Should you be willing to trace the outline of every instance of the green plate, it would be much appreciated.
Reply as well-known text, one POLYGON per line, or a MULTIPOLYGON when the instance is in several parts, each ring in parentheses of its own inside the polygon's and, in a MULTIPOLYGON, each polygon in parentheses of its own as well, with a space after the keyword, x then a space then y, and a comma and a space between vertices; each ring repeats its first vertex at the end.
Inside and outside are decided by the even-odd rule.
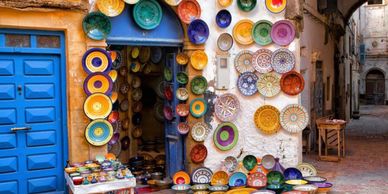
POLYGON ((177 82, 181 84, 187 84, 188 80, 188 77, 187 73, 182 71, 183 72, 179 72, 177 75, 177 82))
POLYGON ((83 19, 83 23, 82 23, 85 34, 90 38, 96 40, 101 40, 106 39, 109 34, 111 30, 111 23, 108 17, 103 14, 100 12, 91 12, 83 19))
POLYGON ((243 166, 249 171, 251 171, 257 164, 257 160, 255 156, 251 155, 248 155, 244 157, 243 162, 243 166))
POLYGON ((257 22, 256 22, 253 27, 252 30, 252 36, 255 42, 260 45, 264 46, 272 43, 271 32, 272 27, 272 23, 270 21, 266 20, 261 20, 257 22))
POLYGON ((155 0, 141 0, 141 1, 137 3, 134 7, 133 12, 134 19, 137 24, 142 28, 146 30, 149 30, 154 29, 159 26, 160 23, 162 19, 163 14, 162 11, 160 4, 155 0))
POLYGON ((166 81, 172 81, 172 73, 170 69, 171 68, 165 67, 164 70, 164 77, 166 81))
POLYGON ((195 77, 191 80, 191 90, 194 94, 199 95, 203 94, 206 90, 208 86, 206 78, 200 75, 195 77))
POLYGON ((252 10, 253 10, 256 5, 256 0, 237 0, 237 2, 239 9, 243 11, 248 12, 252 10))

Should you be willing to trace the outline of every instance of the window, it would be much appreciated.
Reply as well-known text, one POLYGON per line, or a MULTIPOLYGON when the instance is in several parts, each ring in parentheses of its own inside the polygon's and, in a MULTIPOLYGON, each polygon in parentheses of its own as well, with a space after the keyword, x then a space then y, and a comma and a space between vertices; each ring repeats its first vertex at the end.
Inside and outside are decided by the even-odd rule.
POLYGON ((37 47, 40 48, 60 48, 60 37, 58 36, 42 35, 38 35, 37 38, 37 47))
POLYGON ((7 34, 5 35, 6 43, 6 47, 30 47, 30 35, 16 34, 7 34))
POLYGON ((378 5, 381 4, 379 5, 383 4, 383 0, 368 0, 368 5, 378 5))

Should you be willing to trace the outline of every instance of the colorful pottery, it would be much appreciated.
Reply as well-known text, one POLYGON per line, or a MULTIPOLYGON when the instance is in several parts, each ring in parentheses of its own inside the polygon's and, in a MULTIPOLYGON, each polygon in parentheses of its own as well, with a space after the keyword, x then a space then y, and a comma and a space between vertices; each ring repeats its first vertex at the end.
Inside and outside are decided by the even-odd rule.
POLYGON ((141 112, 143 105, 144 104, 140 101, 136 101, 138 102, 134 102, 132 106, 132 111, 135 113, 141 112))
POLYGON ((229 189, 229 186, 227 185, 215 185, 213 186, 209 186, 209 191, 212 191, 212 194, 225 194, 223 193, 229 189))
POLYGON ((256 172, 248 175, 247 184, 250 187, 257 188, 257 189, 266 187, 267 181, 267 176, 260 172, 256 172))
POLYGON ((151 47, 151 54, 150 59, 152 63, 156 64, 160 62, 162 60, 163 56, 163 51, 161 47, 151 47))
POLYGON ((111 23, 108 17, 103 14, 100 12, 90 12, 83 20, 82 27, 83 25, 83 30, 89 38, 96 40, 101 40, 106 39, 109 34, 110 34, 111 28, 111 23))
POLYGON ((265 46, 271 44, 272 42, 271 34, 272 24, 270 21, 266 20, 260 20, 253 25, 252 32, 252 36, 255 42, 260 45, 263 46, 265 46))
POLYGON ((135 4, 139 2, 141 0, 124 0, 125 3, 130 4, 135 4))
POLYGON ((218 0, 218 3, 220 6, 225 8, 230 6, 233 2, 233 0, 218 0))
POLYGON ((275 165, 275 157, 271 156, 273 155, 268 154, 264 156, 263 157, 261 160, 261 166, 262 164, 264 168, 268 170, 272 170, 272 169, 275 165))
POLYGON ((255 191, 257 190, 253 188, 236 188, 238 189, 233 189, 225 193, 226 194, 250 194, 255 191))
POLYGON ((228 51, 232 48, 233 44, 233 38, 230 34, 226 33, 222 33, 218 38, 217 40, 217 44, 218 48, 222 51, 228 51))
POLYGON ((150 30, 154 29, 159 26, 160 23, 162 19, 163 15, 161 7, 157 1, 155 0, 143 0, 141 1, 140 1, 134 6, 133 11, 133 16, 135 21, 139 27, 146 30, 150 30))
POLYGON ((229 179, 229 186, 231 187, 235 187, 246 186, 247 181, 247 177, 244 173, 240 172, 236 172, 232 174, 229 179))
POLYGON ((226 94, 224 94, 217 98, 217 99, 214 105, 215 113, 216 117, 220 120, 224 122, 229 122, 234 120, 237 116, 240 110, 240 104, 238 98, 234 94, 228 93, 226 94))
POLYGON ((287 4, 287 0, 266 0, 266 6, 268 10, 274 13, 278 13, 282 12, 285 8, 287 4))
POLYGON ((173 183, 176 184, 190 184, 190 177, 187 173, 183 171, 180 171, 178 172, 173 175, 173 183))
POLYGON ((280 128, 279 116, 280 114, 278 110, 273 106, 269 105, 265 105, 256 110, 256 111, 254 115, 254 120, 256 127, 266 134, 273 134, 277 132, 280 128))
POLYGON ((177 127, 178 134, 179 132, 182 136, 183 135, 187 134, 190 130, 190 126, 185 122, 180 122, 177 127))
POLYGON ((218 126, 214 132, 213 137, 213 141, 216 147, 222 151, 226 151, 232 149, 237 143, 239 136, 239 134, 237 128, 234 124, 229 122, 225 122, 218 125, 218 126))
POLYGON ((318 187, 317 193, 327 193, 332 189, 330 188, 334 185, 331 183, 326 182, 322 183, 314 183, 313 185, 318 187))
POLYGON ((258 78, 256 74, 249 72, 248 72, 241 74, 238 78, 237 85, 240 92, 241 93, 246 96, 250 96, 254 95, 257 91, 257 87, 256 85, 258 78))
POLYGON ((142 97, 143 94, 141 88, 136 88, 132 91, 131 98, 132 96, 132 100, 137 101, 139 101, 142 97))
POLYGON ((272 171, 267 174, 267 184, 270 185, 279 185, 284 184, 285 180, 284 181, 284 177, 281 173, 281 172, 276 171, 272 171))
POLYGON ((221 28, 226 28, 230 25, 232 20, 232 16, 230 12, 228 10, 224 9, 222 10, 221 10, 217 13, 216 18, 216 24, 221 28))
POLYGON ((186 65, 189 61, 189 59, 188 55, 182 52, 180 54, 179 52, 176 56, 176 62, 180 65, 186 65))
POLYGON ((127 111, 129 107, 129 103, 128 99, 123 99, 120 103, 120 109, 122 112, 126 112, 127 111))
POLYGON ((297 185, 303 185, 308 183, 307 181, 299 179, 293 179, 285 181, 286 184, 294 186, 297 185))
POLYGON ((236 69, 239 73, 252 72, 256 71, 255 70, 252 65, 252 60, 253 52, 252 52, 248 50, 242 50, 244 51, 240 51, 235 58, 234 64, 236 69))
POLYGON ((165 86, 168 85, 166 81, 165 82, 161 76, 158 80, 159 83, 157 84, 156 88, 154 88, 155 91, 158 97, 164 99, 164 94, 165 86))
POLYGON ((305 177, 311 176, 315 176, 317 175, 317 171, 315 167, 313 165, 306 163, 302 163, 297 165, 297 170, 298 168, 301 172, 304 178, 305 177))
POLYGON ((188 77, 187 73, 183 71, 179 72, 178 71, 176 78, 177 82, 181 84, 187 84, 189 78, 188 77))
POLYGON ((283 128, 287 131, 291 133, 296 133, 300 132, 304 130, 308 124, 309 118, 308 114, 306 110, 303 106, 296 104, 292 104, 287 106, 281 111, 280 118, 280 123, 283 128))
POLYGON ((111 72, 110 70, 108 74, 112 81, 113 82, 115 82, 117 79, 118 74, 116 70, 111 70, 111 72))
POLYGON ((141 78, 137 76, 133 76, 131 83, 133 89, 134 88, 139 88, 141 85, 141 78))
POLYGON ((144 46, 140 48, 140 50, 138 58, 141 64, 142 62, 143 64, 149 61, 149 60, 151 56, 151 48, 149 47, 144 46))
MULTIPOLYGON (((110 51, 111 56, 112 60, 112 68, 114 69, 118 69, 122 66, 123 66, 124 61, 122 56, 122 52, 120 51, 110 51), (116 54, 111 54, 114 53, 116 54)), ((124 75, 120 74, 123 76, 126 76, 124 75)))
POLYGON ((124 9, 125 5, 125 3, 121 0, 97 0, 96 5, 97 3, 97 8, 104 14, 107 16, 112 17, 118 16, 124 9))
POLYGON ((108 117, 107 121, 108 119, 108 123, 109 121, 112 125, 112 123, 116 123, 119 119, 119 112, 117 111, 112 111, 108 117))
POLYGON ((108 145, 108 151, 112 153, 117 157, 119 157, 120 154, 122 149, 121 148, 121 141, 117 141, 116 143, 112 145, 108 145))
POLYGON ((190 153, 191 161, 195 163, 200 163, 204 161, 206 159, 207 155, 207 147, 202 144, 197 144, 191 149, 190 153))
POLYGON ((164 108, 164 104, 161 102, 157 102, 156 104, 155 102, 154 109, 154 115, 157 120, 161 122, 162 122, 166 121, 164 119, 164 114, 163 110, 164 108))
POLYGON ((192 175, 191 176, 192 182, 196 184, 209 184, 211 182, 211 178, 213 174, 211 170, 208 168, 204 167, 200 167, 193 171, 192 175))
POLYGON ((169 106, 164 106, 163 110, 164 118, 167 120, 171 121, 173 118, 173 112, 171 107, 169 106))
POLYGON ((185 104, 178 104, 176 107, 176 111, 177 115, 181 117, 185 117, 188 116, 189 112, 189 105, 185 104))
POLYGON ((273 97, 280 93, 281 88, 280 87, 280 77, 278 74, 274 73, 267 73, 260 76, 257 82, 257 86, 259 93, 265 97, 273 97))
POLYGON ((236 157, 231 156, 227 156, 224 160, 224 163, 223 164, 225 168, 226 168, 228 172, 232 172, 235 171, 238 165, 238 162, 236 157))
POLYGON ((108 54, 106 50, 98 48, 93 48, 88 50, 87 50, 83 56, 82 61, 82 63, 84 71, 88 73, 88 74, 98 72, 106 72, 110 70, 112 62, 111 59, 110 55, 108 54))
POLYGON ((211 185, 227 185, 228 183, 229 178, 228 174, 224 171, 216 171, 218 172, 214 173, 211 179, 211 185))
POLYGON ((303 177, 301 172, 296 168, 294 168, 290 167, 290 168, 285 169, 283 173, 285 180, 301 180, 303 177))
POLYGON ((208 192, 205 192, 208 188, 210 186, 207 184, 196 184, 192 186, 191 185, 191 189, 196 192, 193 193, 198 194, 202 194, 201 190, 202 191, 204 192, 205 193, 204 194, 208 192))
POLYGON ((190 189, 192 187, 188 184, 175 184, 177 185, 173 185, 171 188, 176 191, 179 192, 186 191, 190 189))
POLYGON ((112 110, 112 103, 109 97, 104 94, 100 93, 96 93, 94 94, 93 94, 88 97, 87 98, 84 103, 84 111, 87 117, 88 117, 93 120, 98 119, 102 119, 108 117, 112 110))
POLYGON ((295 66, 295 57, 293 53, 290 50, 282 48, 273 52, 271 60, 272 66, 272 67, 276 72, 281 74, 286 73, 292 70, 295 66))
POLYGON ((191 80, 190 84, 192 93, 196 94, 194 95, 199 95, 204 94, 207 89, 208 86, 206 78, 201 75, 198 75, 191 80))
POLYGON ((114 91, 113 91, 110 96, 112 103, 112 104, 116 102, 118 98, 118 93, 114 91))
POLYGON ((194 124, 191 129, 191 135, 194 140, 198 142, 203 142, 206 138, 210 131, 210 126, 203 122, 198 122, 194 124))
MULTIPOLYGON (((322 183, 327 181, 327 179, 323 177, 317 176, 304 176, 303 179, 307 181, 311 184, 312 182, 312 184, 315 183, 322 183)), ((302 174, 303 176, 303 173, 302 174)))
POLYGON ((90 95, 94 93, 103 93, 107 95, 108 95, 111 93, 113 84, 111 78, 105 74, 100 72, 96 72, 88 75, 84 82, 84 90, 87 95, 90 95))
POLYGON ((194 44, 204 44, 207 40, 209 36, 209 29, 208 25, 204 21, 200 19, 195 19, 197 20, 194 20, 189 24, 188 29, 187 31, 189 40, 194 44))
POLYGON ((286 20, 281 20, 276 22, 275 22, 272 27, 271 34, 272 39, 277 45, 281 46, 285 46, 289 44, 294 40, 295 36, 295 30, 294 26, 290 21, 286 20))
POLYGON ((290 72, 283 74, 280 81, 281 88, 283 92, 289 95, 297 95, 303 91, 304 87, 304 80, 303 76, 299 73, 295 71, 290 71, 290 72))
MULTIPOLYGON (((250 194, 276 194, 276 192, 269 190, 257 190, 259 191, 255 191, 250 194)), ((283 193, 281 194, 286 194, 284 193, 283 193)))
POLYGON ((310 184, 307 184, 303 185, 298 185, 293 187, 293 190, 302 191, 308 192, 311 193, 315 193, 318 189, 318 187, 314 185, 310 184))
POLYGON ((192 67, 197 70, 201 70, 206 66, 208 62, 208 58, 206 53, 204 51, 198 50, 193 52, 190 58, 190 62, 192 67))
POLYGON ((243 161, 243 165, 245 168, 245 169, 249 171, 253 169, 257 164, 257 160, 255 156, 251 155, 248 155, 244 157, 243 161))
POLYGON ((177 12, 179 17, 182 22, 186 24, 190 24, 190 22, 196 19, 199 19, 201 15, 201 8, 199 4, 196 0, 183 0, 178 6, 177 8, 177 12))
POLYGON ((188 99, 189 95, 189 93, 186 88, 178 88, 176 91, 176 98, 181 101, 184 101, 188 99))
POLYGON ((181 0, 164 0, 168 5, 173 6, 177 6, 183 1, 181 0))
POLYGON ((251 11, 252 10, 253 10, 256 5, 256 0, 237 0, 237 4, 240 10, 247 12, 251 11))
POLYGON ((271 64, 272 52, 271 50, 262 48, 264 49, 262 49, 257 50, 254 54, 253 52, 252 61, 252 65, 255 70, 260 73, 268 73, 272 71, 273 69, 271 64))
POLYGON ((206 114, 208 108, 207 106, 207 102, 202 98, 196 98, 190 102, 190 112, 193 117, 199 118, 206 114))
POLYGON ((233 31, 233 36, 236 42, 242 45, 248 45, 253 43, 252 33, 253 23, 252 21, 248 19, 243 19, 245 20, 241 20, 234 26, 233 31))
POLYGON ((109 142, 113 135, 113 128, 111 124, 107 121, 102 119, 97 119, 88 124, 88 125, 85 130, 85 137, 88 142, 92 145, 97 146, 101 146, 106 144, 109 142))

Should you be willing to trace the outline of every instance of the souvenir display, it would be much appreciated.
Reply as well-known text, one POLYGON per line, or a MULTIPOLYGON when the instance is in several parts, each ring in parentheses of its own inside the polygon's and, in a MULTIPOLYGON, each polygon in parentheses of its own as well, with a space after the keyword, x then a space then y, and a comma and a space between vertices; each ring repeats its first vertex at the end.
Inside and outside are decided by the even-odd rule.
POLYGON ((90 95, 94 93, 103 93, 107 95, 108 95, 111 93, 113 84, 111 78, 105 74, 100 72, 96 72, 88 75, 84 82, 84 90, 87 95, 90 95))
POLYGON ((128 99, 123 99, 120 103, 120 109, 122 112, 126 112, 127 111, 129 107, 129 103, 128 99))
POLYGON ((229 176, 225 171, 218 171, 214 173, 211 179, 211 185, 226 185, 228 184, 229 176))
POLYGON ((196 0, 183 0, 178 6, 177 8, 177 12, 179 17, 182 22, 186 24, 190 24, 190 22, 196 19, 199 19, 201 15, 201 8, 199 4, 196 0))
POLYGON ((230 93, 226 93, 217 98, 217 99, 214 106, 214 112, 217 118, 224 122, 229 122, 234 120, 237 116, 240 110, 240 104, 238 99, 235 95, 230 93))
POLYGON ((139 88, 141 85, 141 78, 137 76, 133 76, 131 83, 133 89, 134 88, 139 88))
POLYGON ((168 5, 173 6, 177 6, 183 1, 181 0, 164 0, 168 5))
POLYGON ((285 169, 283 173, 284 177, 286 181, 289 180, 299 180, 303 179, 302 173, 296 168, 291 167, 286 169, 285 169))
MULTIPOLYGON (((112 61, 112 68, 115 69, 119 69, 122 65, 123 67, 124 60, 122 56, 122 55, 121 51, 111 51, 109 52, 113 53, 111 52, 116 53, 116 56, 114 56, 114 60, 111 53, 112 61)), ((126 76, 124 75, 123 75, 121 76, 126 76)))
POLYGON ((222 33, 218 38, 217 40, 217 44, 218 48, 222 51, 228 51, 232 48, 233 44, 233 38, 230 34, 226 33, 222 33))
POLYGON ((110 55, 104 49, 96 48, 92 48, 88 50, 87 50, 83 56, 82 61, 82 63, 84 71, 88 73, 88 74, 98 72, 106 72, 110 70, 112 62, 111 59, 110 55))
POLYGON ((163 110, 164 118, 167 120, 171 121, 173 118, 173 112, 171 107, 169 106, 164 106, 163 110))
POLYGON ((88 97, 87 98, 84 103, 84 111, 87 117, 88 117, 93 120, 98 119, 102 119, 108 117, 112 110, 112 103, 109 97, 101 93, 97 93, 93 94, 88 97))
POLYGON ((190 177, 187 173, 183 171, 180 171, 178 172, 173 175, 173 183, 176 184, 190 184, 190 177))
POLYGON ((116 70, 111 70, 111 72, 110 70, 108 74, 112 81, 113 82, 115 82, 117 79, 118 74, 116 70))
POLYGON ((136 88, 132 91, 131 98, 132 96, 132 100, 137 101, 139 101, 142 97, 143 93, 142 95, 142 91, 141 88, 136 88))
POLYGON ((228 10, 224 9, 222 10, 221 10, 217 13, 216 18, 216 24, 221 28, 226 28, 230 25, 232 20, 232 16, 230 12, 228 10))
POLYGON ((118 98, 118 93, 114 91, 113 91, 110 96, 112 103, 112 104, 116 102, 118 98))
POLYGON ((254 9, 256 5, 256 0, 237 0, 237 4, 239 9, 243 11, 248 12, 254 9))
POLYGON ((187 84, 189 78, 188 77, 187 73, 183 71, 179 72, 178 72, 176 77, 176 81, 181 84, 187 84))
POLYGON ((102 40, 107 38, 111 31, 111 23, 108 17, 103 14, 100 12, 90 12, 83 20, 82 27, 83 25, 83 30, 88 37, 95 40, 102 40))
POLYGON ((176 98, 181 101, 184 101, 188 99, 189 95, 189 94, 186 88, 178 88, 176 91, 176 98))
POLYGON ((96 1, 97 7, 101 12, 107 16, 112 17, 118 16, 123 10, 124 10, 125 4, 122 0, 98 0, 96 1))
POLYGON ((213 186, 209 186, 208 190, 213 192, 211 193, 217 194, 215 193, 222 194, 225 192, 229 189, 229 186, 227 185, 215 185, 213 186))
POLYGON ((167 67, 165 67, 163 72, 164 72, 163 76, 164 74, 164 79, 167 81, 172 81, 173 77, 171 69, 167 67))
POLYGON ((159 26, 160 23, 162 19, 163 15, 161 7, 157 1, 155 0, 143 0, 141 1, 140 1, 134 6, 133 11, 133 16, 134 20, 139 27, 146 30, 150 30, 154 29, 159 26))
POLYGON ((293 187, 293 190, 299 191, 303 191, 311 193, 315 193, 318 189, 318 187, 314 185, 310 184, 307 184, 303 185, 298 185, 293 187))
POLYGON ((298 168, 301 172, 303 176, 304 177, 313 176, 317 176, 317 171, 315 167, 310 164, 306 163, 302 163, 297 165, 297 170, 298 168))
POLYGON ((141 0, 124 0, 125 3, 130 4, 135 4, 139 2, 141 0))
POLYGON ((195 163, 200 163, 204 161, 206 159, 207 155, 207 147, 202 144, 197 144, 191 149, 190 153, 191 161, 195 163))
POLYGON ((260 172, 254 172, 256 173, 249 174, 247 180, 247 184, 249 187, 258 188, 256 189, 264 188, 266 186, 267 182, 267 176, 260 172))
POLYGON ((272 171, 267 174, 267 184, 272 185, 279 185, 284 184, 285 180, 284 181, 284 177, 281 172, 276 171, 272 171))
POLYGON ((285 8, 287 4, 287 0, 266 0, 266 6, 268 10, 274 13, 278 13, 283 11, 285 8))
POLYGON ((231 187, 235 187, 246 186, 247 181, 247 177, 244 173, 240 172, 236 172, 232 174, 229 178, 229 186, 231 187))
POLYGON ((92 145, 97 146, 101 146, 106 144, 109 142, 113 135, 113 128, 111 124, 107 121, 102 119, 97 119, 88 124, 85 131, 85 137, 88 142, 92 145))
POLYGON ((226 123, 222 123, 218 125, 218 126, 214 132, 213 137, 213 141, 216 147, 222 151, 226 151, 232 149, 237 143, 239 136, 239 134, 237 128, 233 123, 227 122, 226 123))
POLYGON ((237 158, 232 156, 227 156, 224 160, 224 166, 227 170, 228 172, 232 172, 236 170, 238 163, 237 158))
POLYGON ((196 184, 209 184, 211 182, 211 178, 213 174, 211 170, 208 168, 204 167, 200 167, 193 171, 192 175, 191 176, 192 182, 196 184))
POLYGON ((192 93, 199 95, 204 94, 207 89, 208 86, 206 78, 201 75, 198 75, 191 80, 190 84, 192 93))
POLYGON ((307 112, 303 106, 296 104, 292 104, 287 106, 281 111, 280 116, 280 123, 283 128, 287 131, 291 133, 297 133, 303 131, 306 127, 308 125, 309 117, 307 112))
POLYGON ((207 106, 207 102, 202 98, 195 98, 197 99, 193 99, 190 103, 190 112, 193 117, 199 118, 206 114, 208 108, 207 106))
POLYGON ((188 116, 189 112, 189 105, 185 104, 178 104, 176 107, 176 111, 177 115, 181 117, 185 117, 188 116))
POLYGON ((189 61, 189 56, 186 54, 182 52, 180 54, 179 52, 176 56, 176 62, 180 65, 186 65, 189 61))
POLYGON ((277 132, 279 130, 280 126, 279 117, 280 113, 279 112, 274 106, 269 105, 265 105, 257 109, 254 115, 254 122, 257 128, 261 130, 263 133, 268 134, 273 134, 277 132))
POLYGON ((208 62, 208 58, 206 53, 204 51, 198 50, 193 52, 190 58, 190 62, 192 67, 197 70, 201 70, 206 66, 208 62))
POLYGON ((249 72, 248 72, 241 74, 238 78, 237 85, 239 90, 242 94, 246 96, 250 96, 254 95, 257 91, 257 87, 256 85, 258 78, 256 74, 249 72))
POLYGON ((255 70, 260 73, 268 73, 272 71, 273 69, 271 64, 272 52, 271 50, 262 48, 263 49, 258 49, 254 54, 253 52, 252 61, 252 65, 255 70))
POLYGON ((272 66, 272 67, 276 72, 281 74, 286 73, 292 70, 295 66, 295 57, 293 53, 287 49, 282 48, 273 52, 271 60, 272 66))
POLYGON ((244 157, 243 160, 243 165, 245 168, 246 169, 249 171, 253 169, 257 164, 257 160, 255 156, 251 155, 248 155, 244 157))
POLYGON ((174 185, 170 188, 173 190, 179 193, 179 192, 188 191, 191 187, 190 185, 186 184, 177 184, 175 185, 174 185))
POLYGON ((233 36, 236 42, 242 45, 248 45, 252 43, 253 43, 252 33, 253 23, 251 20, 247 19, 242 19, 244 20, 240 20, 237 24, 236 23, 233 29, 233 36))
POLYGON ((283 74, 280 81, 281 88, 283 92, 289 95, 297 95, 303 91, 304 87, 304 80, 303 76, 299 73, 295 71, 290 71, 290 72, 283 74))
POLYGON ((255 70, 252 65, 252 60, 253 52, 252 52, 248 50, 242 50, 244 51, 240 51, 235 58, 234 64, 236 69, 239 73, 252 72, 256 71, 255 70))
POLYGON ((280 77, 278 74, 274 73, 267 73, 260 76, 257 82, 257 86, 259 93, 265 97, 272 97, 278 94, 279 94, 280 90, 281 90, 280 85, 280 77))
POLYGON ((253 25, 252 32, 252 36, 255 42, 260 45, 263 46, 265 46, 271 44, 272 42, 271 34, 272 24, 270 21, 266 20, 260 20, 253 25))
POLYGON ((286 46, 288 45, 294 40, 295 36, 295 30, 294 26, 290 21, 286 20, 282 20, 275 22, 272 27, 271 34, 271 35, 273 42, 280 46, 286 46))
POLYGON ((190 130, 190 126, 185 122, 180 122, 177 127, 178 134, 179 132, 182 136, 183 135, 187 134, 190 130))
POLYGON ((308 173, 304 173, 302 172, 303 179, 307 181, 311 184, 316 183, 323 183, 327 181, 327 179, 323 177, 317 176, 303 176, 303 174, 307 174, 308 173))
POLYGON ((198 142, 203 142, 206 138, 210 131, 210 128, 207 124, 203 122, 198 122, 194 124, 191 129, 191 135, 194 140, 198 142))
POLYGON ((151 54, 150 59, 152 63, 156 64, 160 62, 162 60, 163 56, 163 51, 161 47, 151 47, 151 54))
POLYGON ((196 19, 196 20, 191 21, 188 27, 187 31, 189 40, 194 44, 204 44, 207 40, 209 36, 209 28, 205 21, 204 21, 200 19, 196 19))
POLYGON ((151 57, 151 49, 150 47, 146 47, 144 46, 140 48, 140 50, 138 58, 141 64, 142 62, 143 64, 149 61, 151 57))

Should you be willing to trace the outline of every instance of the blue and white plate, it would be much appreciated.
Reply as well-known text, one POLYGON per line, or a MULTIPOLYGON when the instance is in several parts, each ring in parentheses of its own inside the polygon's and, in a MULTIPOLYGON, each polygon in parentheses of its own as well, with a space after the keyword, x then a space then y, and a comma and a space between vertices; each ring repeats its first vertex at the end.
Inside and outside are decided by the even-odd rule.
POLYGON ((255 94, 258 90, 256 86, 256 85, 258 78, 256 74, 249 72, 245 72, 247 73, 242 73, 239 77, 237 83, 238 88, 241 93, 246 96, 251 96, 255 94))
POLYGON ((212 171, 208 168, 204 167, 200 167, 195 170, 194 171, 191 176, 191 179, 193 183, 198 184, 210 184, 212 175, 213 175, 212 171))

